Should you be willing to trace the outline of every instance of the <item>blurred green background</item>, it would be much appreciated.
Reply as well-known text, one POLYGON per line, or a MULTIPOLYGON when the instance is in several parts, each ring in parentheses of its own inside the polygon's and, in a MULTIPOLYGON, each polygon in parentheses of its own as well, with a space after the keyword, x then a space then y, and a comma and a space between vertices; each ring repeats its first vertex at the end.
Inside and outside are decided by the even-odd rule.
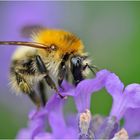
MULTIPOLYGON (((124 83, 126 85, 132 83, 140 83, 140 2, 0 2, 0 40, 23 40, 20 36, 19 29, 23 26, 29 24, 39 24, 48 27, 65 29, 74 33, 80 37, 83 41, 85 45, 86 50, 88 51, 93 63, 101 68, 107 69, 117 74, 124 83)), ((0 47, 0 138, 15 138, 17 132, 21 128, 25 127, 27 123, 27 115, 30 110, 34 107, 28 98, 24 96, 18 97, 11 93, 8 83, 8 72, 10 63, 10 59, 13 52, 15 48, 0 47)), ((93 114, 98 113, 105 115, 109 113, 111 106, 111 98, 104 89, 99 92, 93 95, 92 98, 91 109, 93 114)), ((71 106, 71 100, 67 105, 66 109, 75 110, 71 106)))

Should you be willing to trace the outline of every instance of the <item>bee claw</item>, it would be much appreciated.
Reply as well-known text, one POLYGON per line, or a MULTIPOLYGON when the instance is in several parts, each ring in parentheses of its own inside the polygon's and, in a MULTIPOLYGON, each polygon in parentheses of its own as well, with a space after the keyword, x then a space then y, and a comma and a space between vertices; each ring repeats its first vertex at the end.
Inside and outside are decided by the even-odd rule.
POLYGON ((63 92, 65 90, 63 86, 60 86, 60 87, 62 90, 63 92))
POLYGON ((69 96, 64 96, 63 100, 64 99, 65 101, 68 97, 69 96))
POLYGON ((61 99, 67 99, 67 96, 64 96, 59 93, 58 94, 61 99))

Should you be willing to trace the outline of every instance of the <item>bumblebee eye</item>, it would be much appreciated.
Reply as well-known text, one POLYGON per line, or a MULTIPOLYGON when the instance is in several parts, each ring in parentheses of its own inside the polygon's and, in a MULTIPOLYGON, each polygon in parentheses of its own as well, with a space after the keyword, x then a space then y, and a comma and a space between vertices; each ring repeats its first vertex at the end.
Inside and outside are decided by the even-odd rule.
POLYGON ((57 46, 53 44, 50 46, 50 48, 51 50, 56 51, 57 50, 57 46))

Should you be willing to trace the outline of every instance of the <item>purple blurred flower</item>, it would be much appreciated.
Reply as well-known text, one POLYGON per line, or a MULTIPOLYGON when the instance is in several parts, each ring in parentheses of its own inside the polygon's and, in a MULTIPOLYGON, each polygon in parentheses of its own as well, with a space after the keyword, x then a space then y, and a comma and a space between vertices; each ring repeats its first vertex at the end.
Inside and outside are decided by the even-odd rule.
MULTIPOLYGON (((102 70, 97 73, 95 78, 91 79, 84 80, 78 84, 76 88, 65 81, 63 83, 64 91, 61 91, 61 94, 67 96, 72 96, 74 99, 76 107, 78 112, 73 115, 74 117, 67 119, 64 117, 63 110, 64 103, 68 100, 63 100, 59 98, 56 94, 51 97, 44 108, 42 108, 38 111, 34 111, 30 113, 28 127, 22 130, 18 133, 17 138, 43 139, 48 139, 52 138, 55 139, 59 138, 64 139, 68 138, 91 139, 97 138, 98 139, 109 139, 114 137, 112 136, 118 137, 118 134, 121 134, 121 132, 119 124, 120 119, 124 116, 126 121, 125 127, 129 134, 135 134, 131 131, 131 127, 129 126, 131 121, 130 115, 128 115, 128 109, 133 108, 140 108, 140 96, 139 98, 140 90, 140 84, 134 84, 128 85, 125 89, 123 84, 115 74, 110 72, 106 70, 102 70), (91 115, 90 108, 90 104, 91 94, 105 87, 110 94, 113 98, 113 104, 112 109, 108 117, 101 117, 100 115, 97 117, 91 115), (50 126, 51 131, 46 132, 46 127, 50 126), (119 131, 120 133, 116 133, 119 131)), ((138 114, 134 111, 136 114, 134 121, 138 120, 138 114)), ((139 130, 139 124, 134 131, 139 130)), ((125 138, 126 133, 124 133, 125 138)), ((122 135, 119 137, 123 137, 122 135)))

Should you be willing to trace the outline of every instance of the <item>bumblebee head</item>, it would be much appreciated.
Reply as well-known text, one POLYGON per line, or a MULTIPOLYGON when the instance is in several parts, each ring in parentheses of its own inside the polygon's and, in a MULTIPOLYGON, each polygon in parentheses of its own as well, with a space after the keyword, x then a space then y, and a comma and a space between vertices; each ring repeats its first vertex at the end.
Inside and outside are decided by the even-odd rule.
POLYGON ((85 66, 89 63, 85 64, 85 60, 86 62, 87 60, 86 61, 87 57, 79 55, 74 55, 70 58, 71 72, 73 76, 75 85, 76 85, 81 81, 84 79, 84 72, 87 66, 85 66))

